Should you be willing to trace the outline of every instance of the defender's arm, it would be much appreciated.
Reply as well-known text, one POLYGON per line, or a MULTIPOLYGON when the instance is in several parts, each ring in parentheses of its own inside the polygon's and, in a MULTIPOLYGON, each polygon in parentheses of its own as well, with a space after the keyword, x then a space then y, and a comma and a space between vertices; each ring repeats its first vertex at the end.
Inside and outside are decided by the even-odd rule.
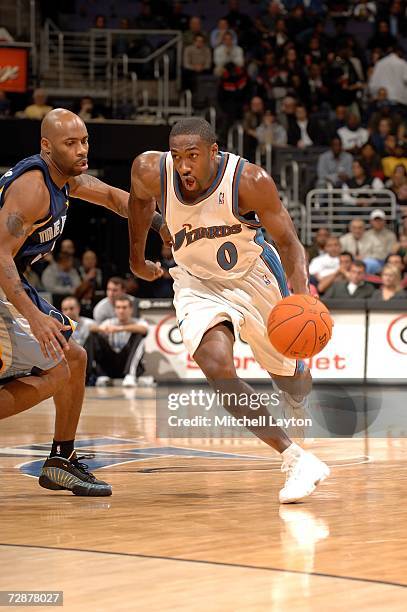
POLYGON ((262 224, 270 234, 275 242, 281 258, 283 266, 294 293, 309 294, 307 266, 304 249, 299 240, 290 216, 281 203, 274 181, 263 169, 256 165, 247 163, 244 167, 239 188, 239 210, 241 215, 252 211, 256 212, 262 224))
POLYGON ((128 196, 128 192, 115 187, 111 186, 88 174, 84 174, 69 179, 70 195, 104 207, 109 209, 123 217, 127 217, 128 196))

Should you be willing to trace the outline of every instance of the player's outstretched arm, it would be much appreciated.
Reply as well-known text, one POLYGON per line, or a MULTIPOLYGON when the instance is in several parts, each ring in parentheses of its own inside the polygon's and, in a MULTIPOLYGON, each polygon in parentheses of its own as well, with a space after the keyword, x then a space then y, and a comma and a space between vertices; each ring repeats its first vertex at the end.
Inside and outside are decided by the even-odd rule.
POLYGON ((157 152, 148 152, 140 155, 134 160, 131 173, 131 188, 128 206, 130 250, 130 269, 136 275, 145 280, 154 281, 164 273, 159 265, 145 260, 145 248, 148 231, 151 225, 155 210, 155 204, 160 198, 160 181, 159 162, 161 154, 157 152))
POLYGON ((88 174, 84 174, 69 179, 70 194, 74 197, 80 198, 95 204, 103 206, 124 217, 128 217, 128 192, 109 185, 98 179, 88 174))
POLYGON ((286 273, 294 293, 309 293, 307 266, 304 249, 299 240, 293 223, 287 211, 281 202, 274 181, 263 169, 256 165, 247 163, 244 167, 239 187, 239 210, 241 215, 252 211, 256 212, 261 223, 273 238, 278 250, 286 273))

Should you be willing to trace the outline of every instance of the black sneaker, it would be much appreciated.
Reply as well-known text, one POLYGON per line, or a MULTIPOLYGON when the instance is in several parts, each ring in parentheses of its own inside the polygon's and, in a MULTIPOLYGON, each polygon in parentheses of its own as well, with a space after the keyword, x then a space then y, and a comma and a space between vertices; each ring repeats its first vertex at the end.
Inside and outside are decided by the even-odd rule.
POLYGON ((46 489, 57 490, 70 490, 74 495, 83 496, 108 496, 112 495, 112 487, 107 483, 97 479, 92 473, 88 471, 88 467, 85 463, 80 463, 80 459, 92 458, 92 456, 83 456, 77 457, 75 451, 69 459, 58 456, 50 457, 46 460, 42 468, 39 480, 39 485, 46 489))

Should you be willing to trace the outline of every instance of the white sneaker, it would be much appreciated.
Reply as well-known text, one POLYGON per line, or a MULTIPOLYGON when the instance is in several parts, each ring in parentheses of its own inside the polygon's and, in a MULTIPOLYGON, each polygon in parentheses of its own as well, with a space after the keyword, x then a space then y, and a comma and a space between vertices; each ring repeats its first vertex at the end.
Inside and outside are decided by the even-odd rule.
POLYGON ((122 386, 125 387, 136 387, 137 385, 136 377, 132 374, 127 374, 124 378, 122 382, 122 386))
POLYGON ((143 387, 155 387, 156 385, 155 381, 153 376, 146 375, 144 376, 140 376, 137 380, 137 382, 138 386, 143 387))
POLYGON ((286 481, 284 486, 279 493, 279 499, 280 503, 294 503, 310 495, 315 489, 317 485, 329 476, 330 470, 328 466, 311 453, 303 450, 294 443, 283 454, 283 463, 280 471, 287 473, 286 481))
POLYGON ((98 377, 97 377, 95 385, 97 387, 103 387, 112 386, 112 380, 110 377, 106 376, 100 376, 98 377))

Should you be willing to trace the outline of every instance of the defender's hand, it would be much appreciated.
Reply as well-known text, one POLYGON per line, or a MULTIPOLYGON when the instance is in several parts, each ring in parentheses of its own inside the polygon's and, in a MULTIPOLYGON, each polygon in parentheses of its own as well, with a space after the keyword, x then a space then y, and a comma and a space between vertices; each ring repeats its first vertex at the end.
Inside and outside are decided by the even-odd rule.
POLYGON ((32 333, 40 344, 41 350, 45 358, 51 357, 56 360, 64 357, 64 351, 69 350, 68 342, 61 332, 71 330, 70 325, 65 325, 53 317, 39 311, 35 315, 30 317, 28 321, 32 333))

